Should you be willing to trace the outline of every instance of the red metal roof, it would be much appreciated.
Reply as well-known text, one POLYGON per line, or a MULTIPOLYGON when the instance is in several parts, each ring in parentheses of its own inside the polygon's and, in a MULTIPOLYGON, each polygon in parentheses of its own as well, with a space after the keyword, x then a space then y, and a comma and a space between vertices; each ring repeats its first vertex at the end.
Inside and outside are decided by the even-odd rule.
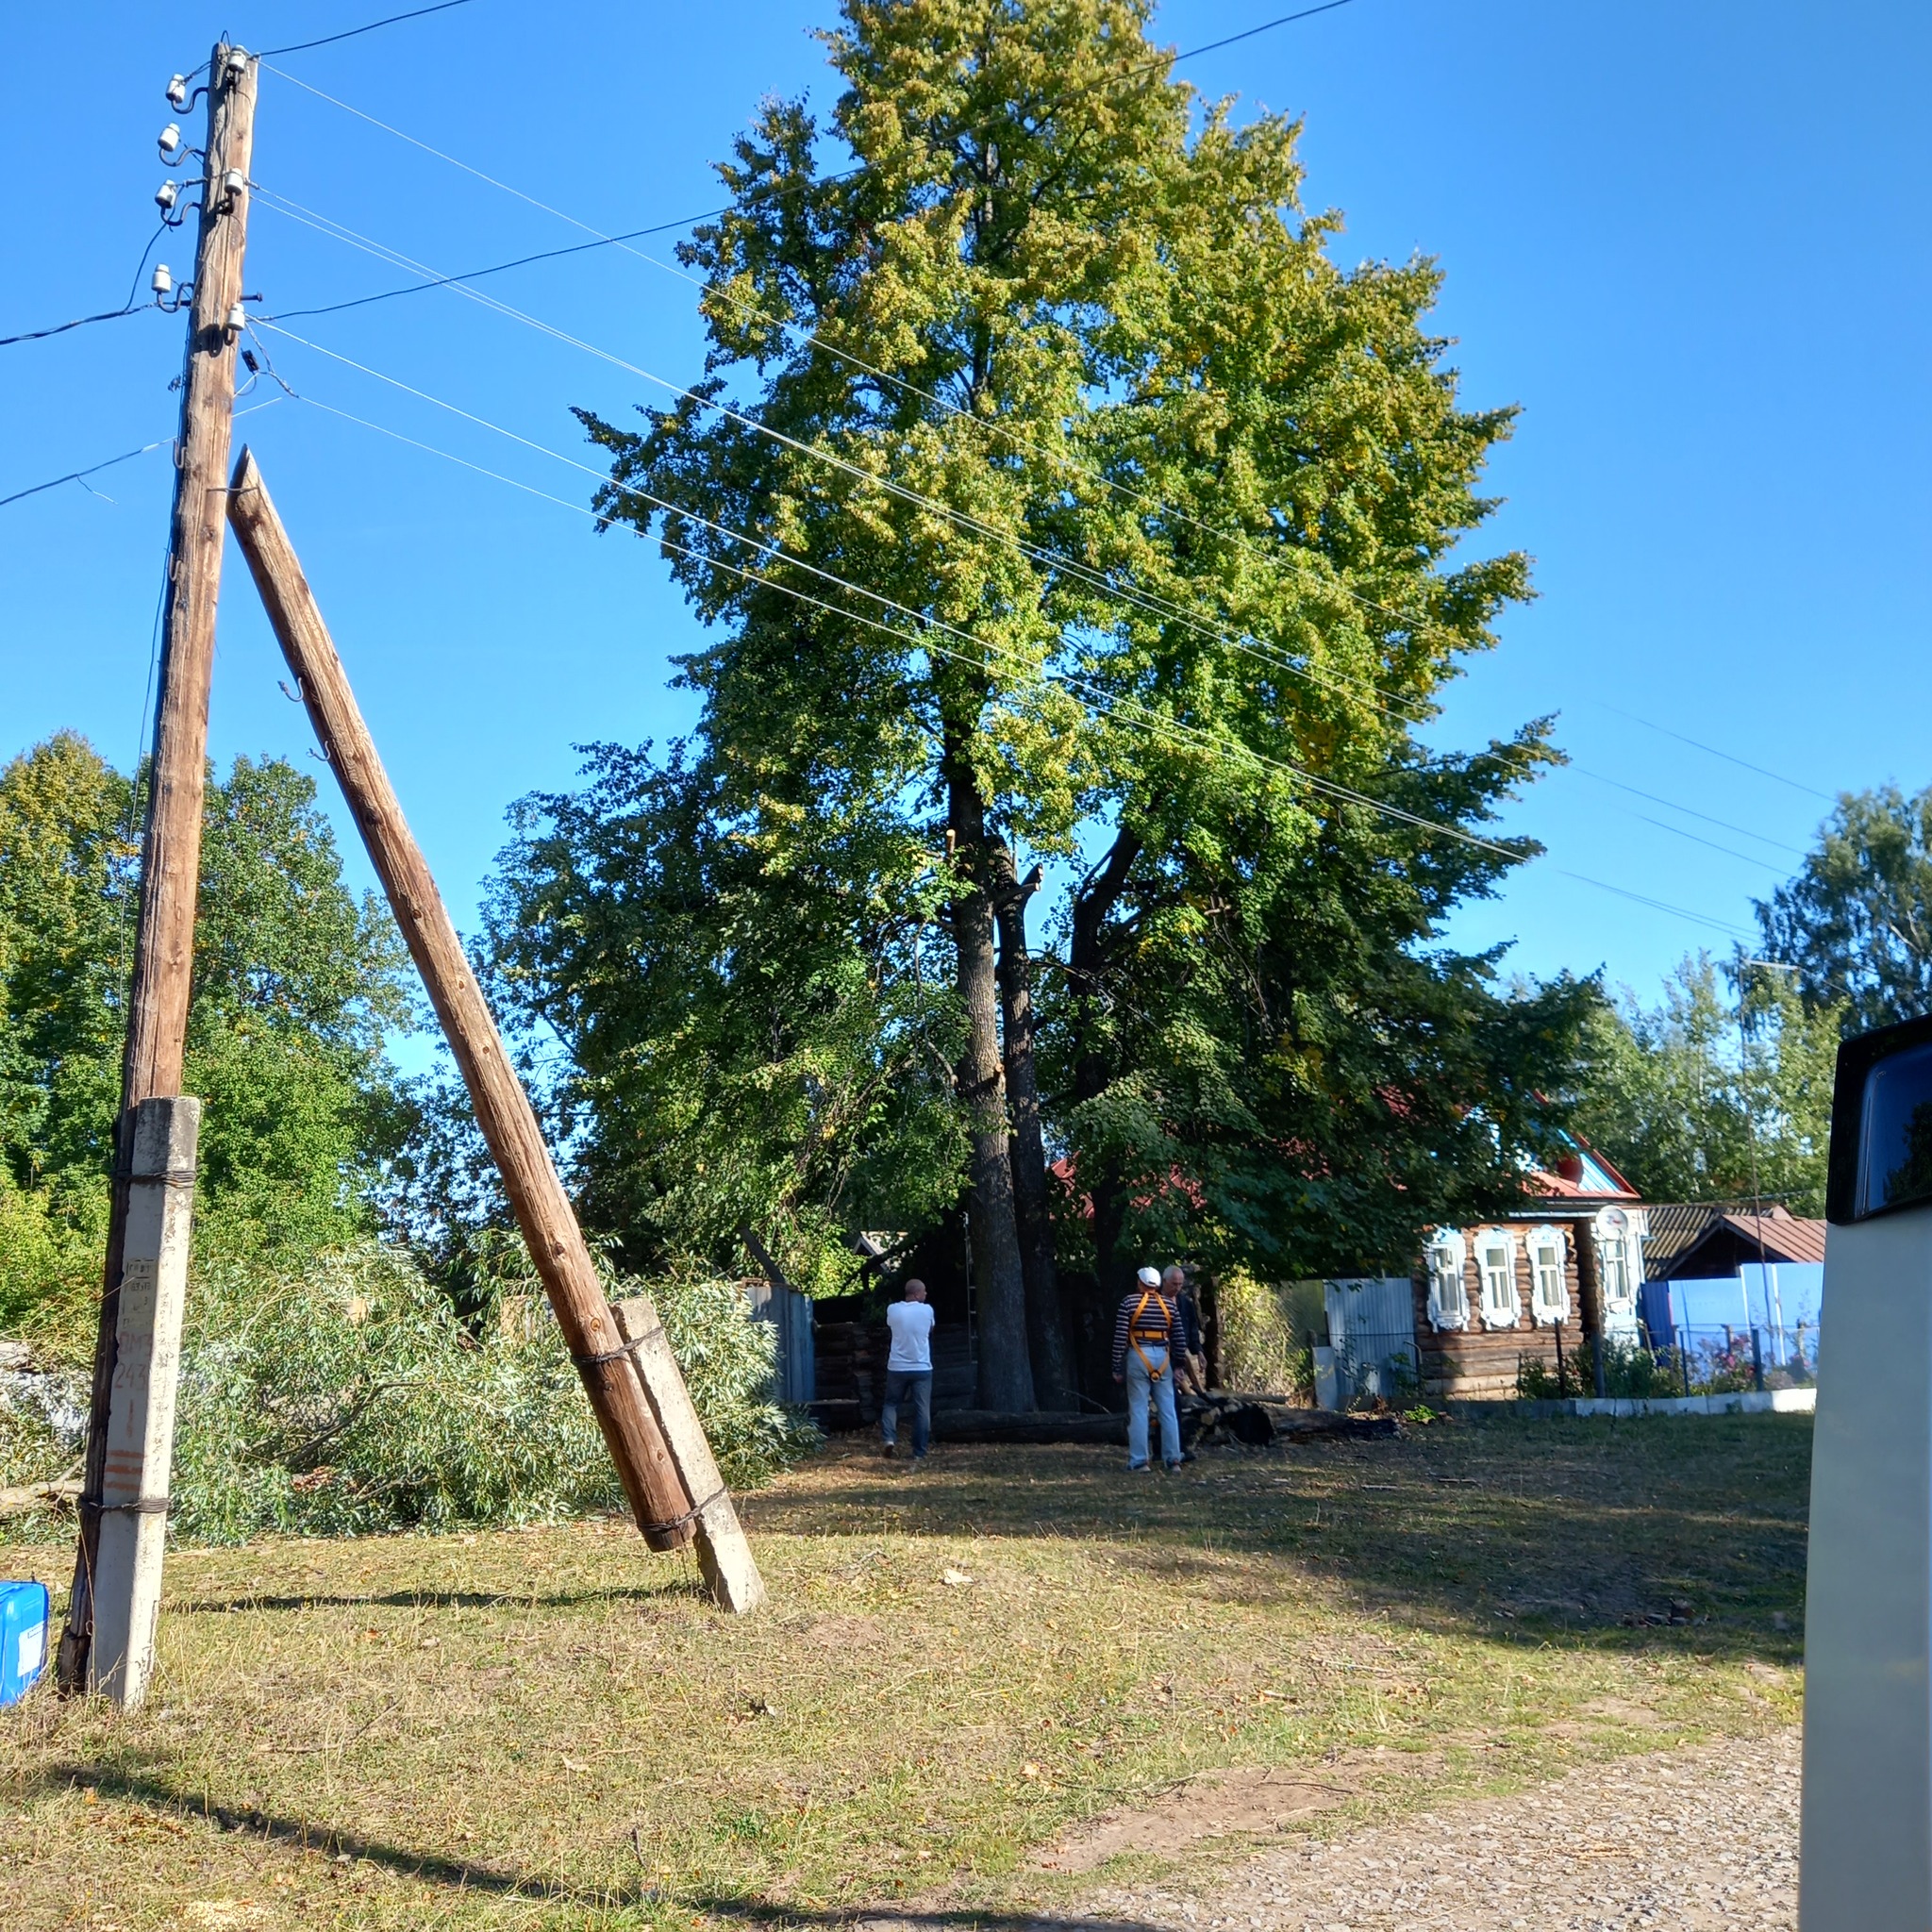
POLYGON ((1536 1170, 1529 1182, 1533 1191, 1553 1198, 1608 1203, 1639 1204, 1641 1197, 1610 1161, 1578 1135, 1565 1134, 1575 1152, 1559 1164, 1575 1166, 1574 1175, 1552 1170, 1536 1170))
POLYGON ((1820 1263, 1824 1257, 1825 1223, 1793 1216, 1780 1204, 1721 1203, 1653 1204, 1648 1210, 1649 1234, 1646 1242, 1646 1268, 1657 1276, 1696 1274, 1699 1250, 1718 1250, 1727 1274, 1735 1256, 1754 1260, 1761 1242, 1765 1260, 1775 1263, 1820 1263))

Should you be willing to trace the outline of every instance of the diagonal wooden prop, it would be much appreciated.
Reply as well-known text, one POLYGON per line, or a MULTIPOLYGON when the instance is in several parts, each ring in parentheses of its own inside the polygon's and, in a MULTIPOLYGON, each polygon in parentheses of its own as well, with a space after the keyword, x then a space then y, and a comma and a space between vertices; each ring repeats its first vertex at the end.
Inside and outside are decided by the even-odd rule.
POLYGON ((233 472, 227 512, 321 745, 336 775, 442 1025, 525 1238, 592 1405, 641 1530, 651 1548, 675 1549, 697 1540, 715 1600, 737 1612, 753 1608, 765 1592, 729 1497, 724 1491, 675 1358, 642 1308, 624 1326, 610 1307, 534 1114, 420 850, 409 832, 309 587, 249 450, 244 447, 233 472))

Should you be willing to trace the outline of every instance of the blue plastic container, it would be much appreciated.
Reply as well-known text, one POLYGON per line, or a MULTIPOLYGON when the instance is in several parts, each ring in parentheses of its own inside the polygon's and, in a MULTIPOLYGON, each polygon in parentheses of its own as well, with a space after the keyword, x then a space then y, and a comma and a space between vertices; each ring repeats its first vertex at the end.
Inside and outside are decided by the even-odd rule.
POLYGON ((48 1589, 39 1582, 12 1581, 0 1583, 0 1707, 10 1706, 25 1694, 44 1670, 48 1656, 50 1606, 48 1589))

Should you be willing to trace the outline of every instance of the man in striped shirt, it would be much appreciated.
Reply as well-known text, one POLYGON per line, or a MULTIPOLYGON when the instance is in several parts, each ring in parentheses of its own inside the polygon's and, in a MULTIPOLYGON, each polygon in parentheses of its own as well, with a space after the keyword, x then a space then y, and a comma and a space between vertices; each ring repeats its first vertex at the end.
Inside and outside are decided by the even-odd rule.
POLYGON ((1117 1313, 1112 1357, 1114 1381, 1125 1384, 1128 1401, 1128 1470, 1146 1470, 1150 1457, 1149 1419, 1150 1398, 1158 1410, 1160 1448, 1167 1468, 1177 1468, 1183 1458, 1172 1364, 1177 1352, 1185 1352, 1191 1342, 1179 1304, 1163 1293, 1161 1274, 1151 1266, 1139 1271, 1137 1286, 1123 1298, 1117 1313))

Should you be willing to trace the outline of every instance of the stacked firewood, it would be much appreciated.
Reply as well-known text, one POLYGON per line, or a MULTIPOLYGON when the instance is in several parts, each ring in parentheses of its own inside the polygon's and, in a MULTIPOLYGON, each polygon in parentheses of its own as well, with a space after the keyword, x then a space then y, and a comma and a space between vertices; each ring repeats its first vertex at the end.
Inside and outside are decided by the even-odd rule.
POLYGON ((816 1395, 812 1409, 828 1427, 854 1426, 876 1422, 883 1397, 883 1380, 890 1342, 889 1332, 883 1323, 817 1323, 814 1331, 816 1395))

